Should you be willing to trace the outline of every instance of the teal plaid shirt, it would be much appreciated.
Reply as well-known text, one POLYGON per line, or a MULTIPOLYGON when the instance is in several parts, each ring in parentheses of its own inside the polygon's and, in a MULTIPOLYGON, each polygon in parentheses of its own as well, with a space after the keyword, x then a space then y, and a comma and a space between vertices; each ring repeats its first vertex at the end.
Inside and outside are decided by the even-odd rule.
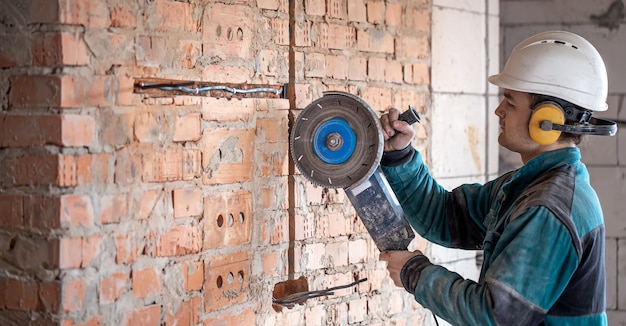
POLYGON ((479 282, 468 280, 438 265, 431 265, 422 269, 414 295, 419 303, 454 325, 607 325, 606 315, 604 249, 604 225, 600 203, 595 192, 590 185, 588 171, 580 159, 580 149, 572 147, 541 154, 528 162, 521 168, 485 184, 466 184, 448 192, 432 178, 419 153, 410 147, 404 160, 390 166, 383 165, 383 170, 411 225, 420 235, 432 242, 451 248, 484 250, 484 259, 479 282))

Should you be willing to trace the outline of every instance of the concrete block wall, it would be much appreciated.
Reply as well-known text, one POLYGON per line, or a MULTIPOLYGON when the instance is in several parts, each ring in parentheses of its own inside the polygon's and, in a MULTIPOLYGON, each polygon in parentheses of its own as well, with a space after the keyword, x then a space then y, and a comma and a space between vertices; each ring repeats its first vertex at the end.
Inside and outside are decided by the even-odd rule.
MULTIPOLYGON (((377 109, 415 107, 430 117, 431 17, 434 5, 429 1, 303 0, 211 1, 11 0, 0 3, 0 312, 0 325, 418 325, 431 323, 432 317, 403 290, 392 285, 375 247, 341 190, 313 188, 289 163, 288 128, 295 115, 325 90, 343 90, 359 95, 377 109), (235 84, 289 85, 288 97, 242 98, 226 94, 204 97, 174 93, 155 96, 136 92, 136 81, 147 78, 235 84), (332 296, 313 299, 289 309, 272 307, 272 297, 278 285, 303 278, 311 291, 349 283, 367 277, 368 281, 355 288, 338 291, 332 296)), ((430 120, 418 127, 417 145, 429 153, 430 120)))
MULTIPOLYGON (((600 198, 603 208, 606 227, 607 304, 609 325, 626 325, 626 222, 624 218, 626 191, 626 136, 624 132, 626 116, 626 67, 623 63, 623 59, 626 54, 626 8, 623 0, 600 0, 580 2, 560 0, 546 1, 529 1, 501 0, 501 24, 502 58, 507 58, 515 44, 537 32, 554 29, 568 30, 580 34, 594 44, 603 57, 608 71, 609 88, 608 111, 596 115, 600 117, 622 121, 615 137, 588 136, 581 146, 583 160, 589 168, 592 183, 600 198)), ((502 154, 507 168, 518 164, 520 159, 503 149, 502 154)))
MULTIPOLYGON (((498 146, 497 142, 498 124, 494 111, 498 101, 498 90, 487 83, 487 76, 497 71, 499 67, 499 2, 491 0, 485 1, 458 1, 437 0, 433 1, 432 53, 432 106, 429 112, 430 126, 427 150, 427 161, 432 172, 441 184, 450 190, 463 183, 483 183, 497 176, 497 164, 498 146)), ((436 261, 468 278, 478 280, 480 263, 480 252, 453 250, 434 245, 430 245, 429 250, 430 256, 436 261)))

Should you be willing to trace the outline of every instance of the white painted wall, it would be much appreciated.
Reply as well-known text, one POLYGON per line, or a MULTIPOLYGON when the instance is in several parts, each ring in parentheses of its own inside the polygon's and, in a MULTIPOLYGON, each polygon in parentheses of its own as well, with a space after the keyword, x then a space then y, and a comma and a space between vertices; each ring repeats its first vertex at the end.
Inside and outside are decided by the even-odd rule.
MULTIPOLYGON (((487 82, 488 75, 495 73, 499 70, 499 0, 464 0, 434 0, 432 15, 432 61, 431 66, 432 104, 426 116, 431 122, 431 131, 427 148, 426 159, 432 173, 442 185, 451 189, 463 183, 474 182, 483 183, 497 176, 498 168, 498 146, 497 142, 498 124, 496 117, 493 113, 498 102, 498 90, 487 82)), ((431 244, 429 256, 435 261, 469 278, 477 280, 479 273, 475 258, 478 252, 447 249, 431 244)))

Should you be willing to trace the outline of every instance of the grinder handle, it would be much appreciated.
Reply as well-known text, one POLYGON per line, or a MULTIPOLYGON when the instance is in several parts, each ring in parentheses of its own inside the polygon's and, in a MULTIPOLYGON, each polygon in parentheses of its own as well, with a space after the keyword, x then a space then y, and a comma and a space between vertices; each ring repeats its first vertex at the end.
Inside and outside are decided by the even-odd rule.
POLYGON ((416 122, 421 123, 421 119, 418 113, 412 105, 409 105, 409 109, 399 115, 398 119, 406 122, 410 125, 414 124, 416 122))

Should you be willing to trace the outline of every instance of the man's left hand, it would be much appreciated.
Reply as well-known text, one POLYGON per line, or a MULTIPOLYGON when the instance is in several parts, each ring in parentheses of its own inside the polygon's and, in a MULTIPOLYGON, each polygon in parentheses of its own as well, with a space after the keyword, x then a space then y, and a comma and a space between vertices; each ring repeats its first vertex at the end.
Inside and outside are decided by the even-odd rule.
POLYGON ((423 253, 418 250, 413 252, 401 250, 394 250, 390 251, 384 251, 380 253, 379 258, 382 261, 387 261, 387 269, 388 269, 390 278, 392 279, 395 285, 399 287, 404 287, 400 278, 400 273, 403 267, 408 260, 412 257, 419 255, 423 255, 423 253))

